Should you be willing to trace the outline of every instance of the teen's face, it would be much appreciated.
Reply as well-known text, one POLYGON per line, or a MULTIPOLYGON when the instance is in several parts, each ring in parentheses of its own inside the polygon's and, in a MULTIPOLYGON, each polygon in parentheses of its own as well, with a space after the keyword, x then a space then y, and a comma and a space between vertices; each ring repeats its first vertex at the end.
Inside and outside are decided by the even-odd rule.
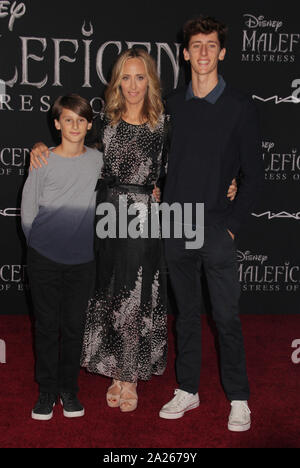
POLYGON ((126 61, 123 67, 120 84, 123 95, 127 104, 134 105, 143 103, 145 96, 147 92, 148 84, 148 80, 145 66, 142 60, 138 58, 131 58, 126 61))
POLYGON ((186 61, 190 61, 192 72, 192 74, 201 75, 217 74, 218 60, 224 60, 226 49, 224 48, 221 50, 217 32, 213 32, 209 34, 205 34, 201 33, 191 36, 189 43, 188 49, 184 49, 184 57, 186 61))
POLYGON ((90 123, 83 117, 68 109, 63 108, 62 112, 60 116, 59 120, 55 120, 55 125, 57 130, 61 130, 62 137, 69 141, 73 143, 81 142, 84 139, 87 132, 92 126, 92 123, 90 123))

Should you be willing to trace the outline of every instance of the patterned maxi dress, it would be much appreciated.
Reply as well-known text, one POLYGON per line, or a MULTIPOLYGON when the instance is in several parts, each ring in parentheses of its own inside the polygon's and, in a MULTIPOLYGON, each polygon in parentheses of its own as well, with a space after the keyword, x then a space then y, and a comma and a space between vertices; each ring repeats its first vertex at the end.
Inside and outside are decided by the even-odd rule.
MULTIPOLYGON (((97 206, 102 202, 109 202, 115 208, 116 218, 112 224, 116 229, 116 237, 96 238, 96 258, 97 268, 95 293, 88 306, 83 346, 81 365, 91 372, 97 373, 123 381, 132 382, 139 380, 149 380, 152 374, 160 375, 165 371, 167 355, 167 313, 166 270, 163 258, 161 234, 151 238, 151 204, 157 210, 153 212, 157 222, 158 216, 157 205, 152 194, 153 184, 157 183, 165 163, 168 121, 168 116, 161 115, 156 129, 151 129, 148 124, 132 125, 122 120, 115 126, 111 126, 105 115, 100 115, 101 127, 100 134, 103 145, 103 155, 104 163, 97 196, 97 206), (148 223, 148 236, 132 238, 119 235, 121 208, 134 209, 135 215, 128 215, 127 226, 135 217, 137 229, 141 231, 146 228, 145 219, 148 223)), ((96 225, 104 217, 96 215, 96 225)))

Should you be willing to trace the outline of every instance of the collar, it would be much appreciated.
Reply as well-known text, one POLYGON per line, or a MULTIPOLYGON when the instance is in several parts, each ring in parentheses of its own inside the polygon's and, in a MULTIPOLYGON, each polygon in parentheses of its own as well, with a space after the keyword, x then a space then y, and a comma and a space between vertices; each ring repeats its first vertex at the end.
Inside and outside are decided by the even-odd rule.
POLYGON ((210 103, 211 104, 215 104, 225 89, 226 83, 221 75, 218 75, 218 82, 214 89, 208 94, 205 97, 201 98, 197 97, 199 96, 195 96, 192 87, 192 82, 191 80, 189 84, 186 91, 185 98, 186 100, 195 99, 204 100, 210 103))

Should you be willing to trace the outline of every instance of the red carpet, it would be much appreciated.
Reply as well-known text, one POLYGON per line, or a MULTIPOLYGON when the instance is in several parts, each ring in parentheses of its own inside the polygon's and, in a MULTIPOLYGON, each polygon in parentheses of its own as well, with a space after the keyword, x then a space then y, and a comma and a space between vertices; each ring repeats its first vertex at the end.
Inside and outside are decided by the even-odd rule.
POLYGON ((134 413, 123 414, 117 409, 107 408, 105 401, 105 394, 109 379, 89 374, 82 370, 80 376, 80 398, 86 409, 86 417, 71 420, 63 418, 61 406, 55 406, 53 419, 44 423, 31 420, 30 413, 37 396, 37 386, 34 381, 31 324, 28 316, 0 316, 0 338, 6 342, 6 364, 0 364, 0 447, 46 447, 163 448, 202 448, 206 447, 251 448, 300 447, 300 364, 294 364, 291 359, 292 351, 291 344, 294 339, 300 339, 300 315, 262 316, 242 316, 247 358, 248 372, 252 393, 250 403, 253 424, 250 431, 243 433, 232 433, 227 430, 227 419, 230 408, 220 385, 217 360, 213 337, 205 316, 203 316, 203 360, 200 393, 201 407, 186 414, 183 418, 176 421, 167 421, 158 417, 159 408, 171 398, 176 384, 174 370, 174 341, 171 329, 173 319, 169 320, 170 331, 169 364, 164 376, 154 378, 149 382, 139 384, 139 407, 134 413))

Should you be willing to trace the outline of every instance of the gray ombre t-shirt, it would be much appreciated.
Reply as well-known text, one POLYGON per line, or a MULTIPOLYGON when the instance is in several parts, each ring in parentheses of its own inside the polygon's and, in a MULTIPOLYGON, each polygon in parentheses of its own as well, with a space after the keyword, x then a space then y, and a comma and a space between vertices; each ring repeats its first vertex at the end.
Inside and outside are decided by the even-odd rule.
POLYGON ((56 262, 64 264, 79 264, 88 262, 93 260, 94 256, 93 250, 95 209, 96 194, 95 189, 103 163, 102 153, 94 149, 85 147, 86 151, 77 157, 65 158, 51 151, 48 161, 48 165, 44 165, 40 168, 30 171, 23 190, 21 209, 21 217, 23 230, 27 240, 27 244, 42 255, 56 262))

